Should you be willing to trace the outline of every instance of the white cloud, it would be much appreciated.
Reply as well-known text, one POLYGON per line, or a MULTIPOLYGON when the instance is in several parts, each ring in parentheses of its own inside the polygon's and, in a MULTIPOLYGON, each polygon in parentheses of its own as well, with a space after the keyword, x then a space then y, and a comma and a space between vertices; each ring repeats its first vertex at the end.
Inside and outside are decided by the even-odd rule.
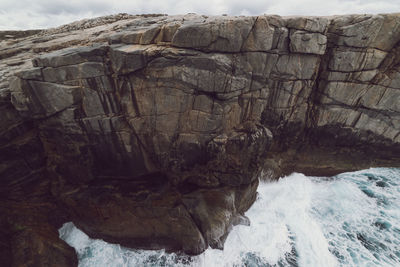
POLYGON ((361 13, 381 13, 400 12, 400 0, 394 0, 281 0, 250 0, 246 1, 240 0, 58 0, 0 0, 0 30, 13 29, 28 29, 53 27, 81 19, 122 12, 132 14, 155 13, 178 14, 185 14, 190 12, 213 15, 219 14, 242 15, 274 14, 283 15, 327 15, 361 13))
POLYGON ((300 1, 292 0, 282 0, 271 3, 273 4, 267 9, 268 13, 282 14, 287 15, 330 15, 353 14, 360 14, 371 13, 375 14, 380 13, 385 13, 400 12, 400 1, 396 0, 327 0, 322 3, 318 0, 304 0, 300 1))

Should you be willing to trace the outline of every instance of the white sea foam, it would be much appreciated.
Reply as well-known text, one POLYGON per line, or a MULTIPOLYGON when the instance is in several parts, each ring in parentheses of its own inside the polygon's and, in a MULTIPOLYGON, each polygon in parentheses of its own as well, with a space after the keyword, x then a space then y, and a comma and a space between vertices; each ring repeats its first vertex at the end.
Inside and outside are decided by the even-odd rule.
POLYGON ((199 256, 194 257, 180 256, 159 251, 131 250, 99 240, 93 240, 70 223, 65 224, 60 230, 60 237, 77 250, 80 267, 111 266, 200 266, 208 267, 219 266, 371 266, 400 266, 400 169, 374 169, 342 174, 332 178, 309 177, 296 173, 272 183, 261 183, 258 190, 258 199, 246 214, 251 219, 251 226, 235 226, 226 241, 224 251, 209 249, 199 256))

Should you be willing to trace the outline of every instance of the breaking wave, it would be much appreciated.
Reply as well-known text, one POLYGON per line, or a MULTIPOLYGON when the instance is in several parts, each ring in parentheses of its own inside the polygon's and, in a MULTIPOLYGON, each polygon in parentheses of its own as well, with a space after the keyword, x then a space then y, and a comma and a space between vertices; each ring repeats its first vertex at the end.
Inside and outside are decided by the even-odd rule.
POLYGON ((334 177, 309 177, 298 173, 282 178, 277 182, 261 183, 258 189, 258 199, 246 214, 251 220, 251 226, 235 226, 226 241, 224 251, 209 248, 202 255, 191 257, 163 251, 133 250, 99 240, 91 239, 71 223, 67 223, 59 230, 61 238, 76 249, 80 267, 109 266, 121 267, 130 266, 275 266, 400 266, 400 169, 390 168, 374 168, 365 170, 340 174, 334 177))

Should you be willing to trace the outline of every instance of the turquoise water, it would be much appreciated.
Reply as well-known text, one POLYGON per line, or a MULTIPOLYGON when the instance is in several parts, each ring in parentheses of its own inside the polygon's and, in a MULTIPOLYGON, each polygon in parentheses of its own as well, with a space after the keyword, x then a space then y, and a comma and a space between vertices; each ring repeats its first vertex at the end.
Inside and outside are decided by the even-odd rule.
POLYGON ((71 223, 67 223, 59 230, 61 238, 74 247, 78 255, 80 267, 101 266, 255 266, 400 266, 400 169, 388 168, 376 168, 354 172, 344 173, 331 178, 310 177, 296 173, 271 183, 261 183, 258 190, 258 199, 246 214, 251 220, 251 226, 236 226, 227 238, 224 251, 209 249, 199 256, 191 257, 156 251, 131 250, 99 240, 90 239, 71 223))

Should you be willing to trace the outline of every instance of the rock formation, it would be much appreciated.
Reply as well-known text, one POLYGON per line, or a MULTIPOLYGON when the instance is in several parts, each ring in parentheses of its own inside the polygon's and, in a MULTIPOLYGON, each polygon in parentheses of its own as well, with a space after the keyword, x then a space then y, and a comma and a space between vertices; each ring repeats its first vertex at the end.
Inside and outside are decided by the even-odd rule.
POLYGON ((296 171, 314 175, 327 175, 373 166, 400 166, 400 14, 372 15, 354 15, 330 17, 286 17, 274 16, 238 17, 222 16, 210 17, 191 14, 183 16, 151 15, 134 16, 122 14, 74 23, 45 31, 0 34, 0 159, 0 260, 8 265, 21 266, 69 266, 78 264, 73 249, 58 238, 57 227, 70 220, 91 236, 135 248, 163 249, 197 255, 209 247, 220 248, 233 225, 249 223, 244 213, 255 200, 258 180, 262 172, 271 179, 296 171))

